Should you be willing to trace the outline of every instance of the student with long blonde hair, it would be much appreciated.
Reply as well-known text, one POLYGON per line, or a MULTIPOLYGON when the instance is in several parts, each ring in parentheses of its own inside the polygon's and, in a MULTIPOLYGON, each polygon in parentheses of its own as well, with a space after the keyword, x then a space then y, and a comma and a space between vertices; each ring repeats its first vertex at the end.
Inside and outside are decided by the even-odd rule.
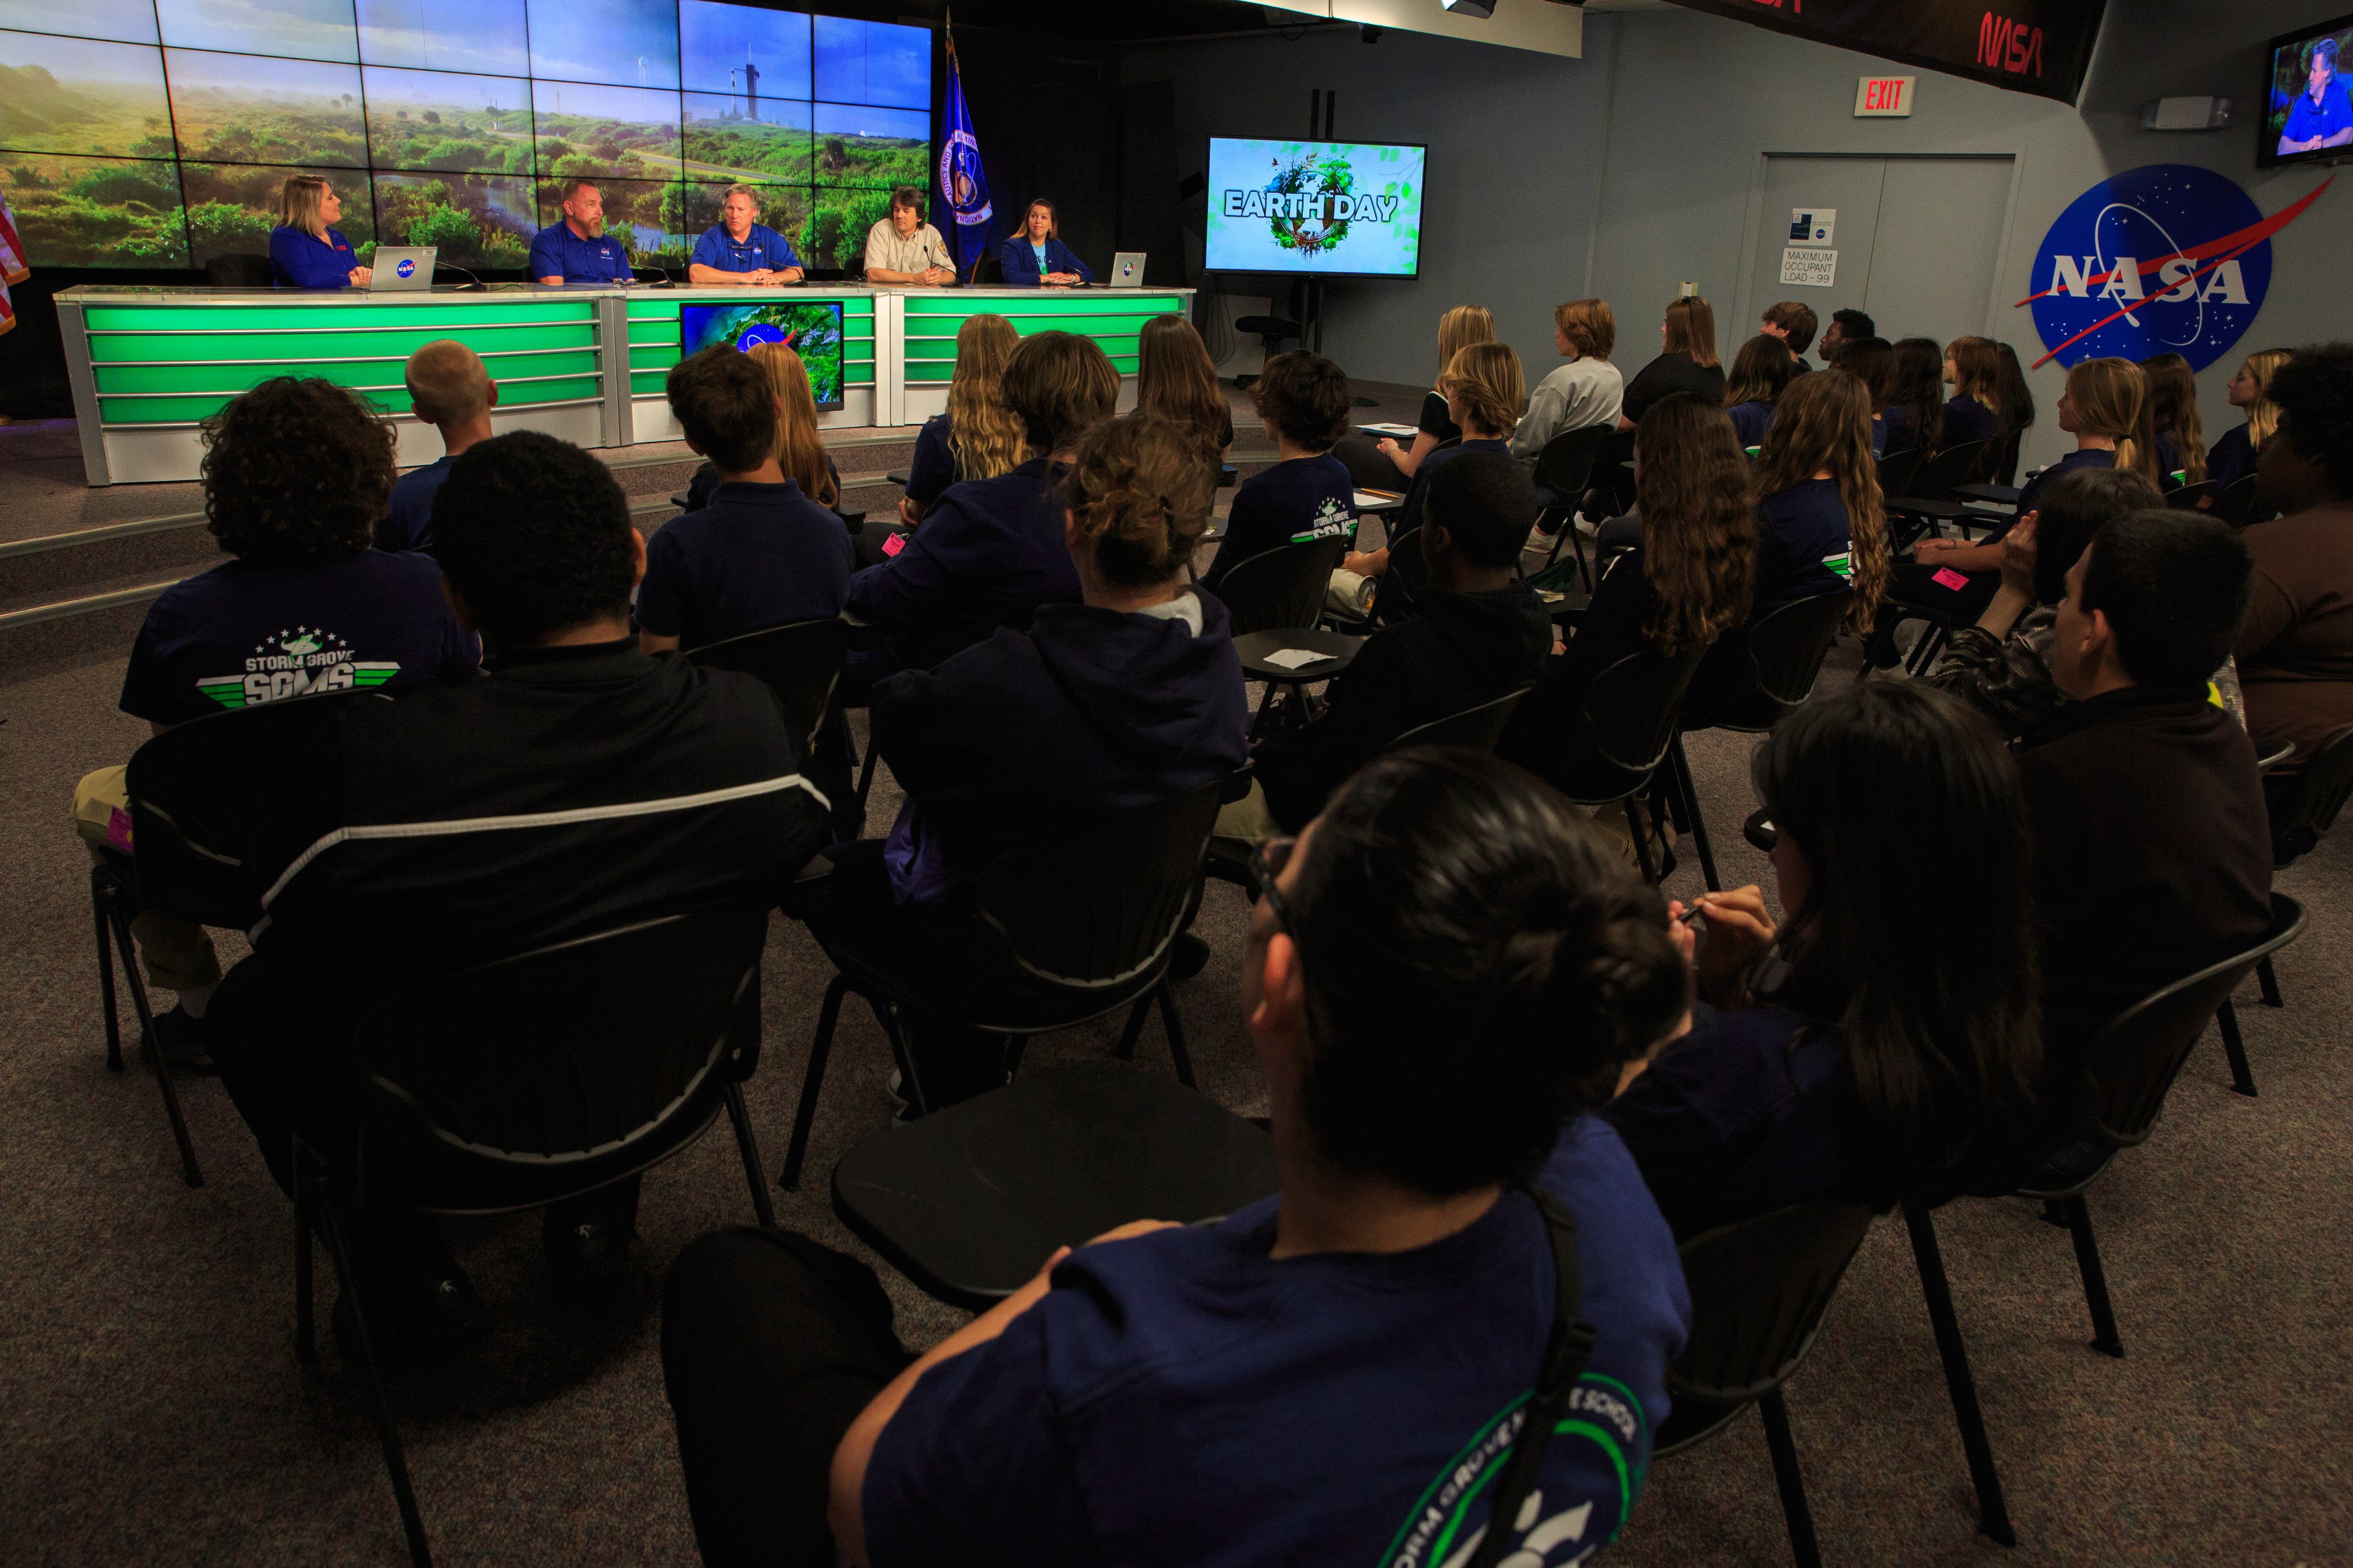
POLYGON ((900 510, 902 521, 913 527, 948 486, 960 480, 989 479, 1012 470, 1028 458, 1020 419, 1003 400, 1002 379, 1005 366, 1019 340, 1009 319, 991 312, 968 317, 957 332, 955 360, 944 413, 927 421, 919 432, 900 510))
POLYGON ((838 473, 819 435, 813 393, 804 363, 790 346, 782 342, 757 343, 748 355, 766 374, 779 403, 777 458, 785 477, 797 482, 805 495, 827 509, 839 510, 840 490, 838 473))
POLYGON ((1889 585, 1890 567, 1884 506, 1871 447, 1871 395, 1860 380, 1841 367, 1800 377, 1782 395, 1756 467, 1760 530, 1755 605, 1757 617, 1794 601, 1846 587, 1855 595, 1845 624, 1860 635, 1870 631, 1889 585))
MULTIPOLYGON (((1932 536, 1914 545, 1914 561, 1899 569, 1894 577, 1894 597, 1966 625, 1983 615, 1999 587, 2002 539, 2013 522, 2033 515, 2042 489, 2064 473, 2079 469, 2113 468, 2134 472, 2160 489, 2145 373, 2130 360, 2111 357, 2083 360, 2070 370, 2058 407, 2059 428, 2075 437, 2077 448, 2042 471, 2021 489, 2014 515, 1998 521, 1989 538, 1977 542, 1932 536)), ((1892 657, 1892 643, 1883 642, 1877 651, 1882 659, 1892 657)))
POLYGON ((332 226, 342 217, 342 199, 323 177, 299 174, 288 176, 281 188, 279 224, 271 230, 269 249, 275 279, 280 287, 318 290, 368 287, 372 279, 372 269, 358 263, 351 242, 332 226))
POLYGON ((1181 316, 1165 315, 1146 321, 1139 335, 1136 411, 1159 416, 1197 433, 1214 459, 1221 464, 1234 439, 1231 412, 1217 379, 1215 366, 1198 331, 1181 316))
POLYGON ((2255 457, 2277 426, 2278 410, 2268 395, 2273 375, 2293 357, 2289 350, 2260 351, 2246 357, 2225 389, 2228 404, 2245 412, 2244 423, 2221 436, 2207 458, 2207 478, 2215 484, 2218 494, 2255 471, 2255 457))
MULTIPOLYGON (((1404 489, 1417 475, 1423 462, 1446 441, 1464 439, 1465 433, 1451 416, 1442 387, 1435 387, 1424 398, 1411 447, 1402 447, 1387 437, 1376 443, 1375 451, 1393 465, 1394 481, 1378 487, 1404 489)), ((1493 316, 1482 304, 1453 307, 1442 315, 1438 331, 1439 357, 1442 375, 1463 348, 1495 342, 1493 316)), ((1368 482, 1364 473, 1357 473, 1358 483, 1368 482)))

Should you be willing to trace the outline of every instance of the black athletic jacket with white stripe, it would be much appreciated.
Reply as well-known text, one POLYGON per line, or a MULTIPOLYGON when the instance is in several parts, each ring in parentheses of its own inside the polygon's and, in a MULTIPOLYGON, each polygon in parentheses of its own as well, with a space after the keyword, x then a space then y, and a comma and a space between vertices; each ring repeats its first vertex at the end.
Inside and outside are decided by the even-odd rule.
POLYGON ((806 777, 784 712, 766 685, 746 674, 702 668, 678 655, 645 656, 632 639, 582 647, 520 649, 487 659, 480 677, 387 700, 355 701, 290 764, 286 795, 259 858, 264 919, 251 932, 257 952, 366 973, 417 974, 491 960, 643 920, 738 903, 775 904, 797 872, 828 838, 826 799, 806 777))

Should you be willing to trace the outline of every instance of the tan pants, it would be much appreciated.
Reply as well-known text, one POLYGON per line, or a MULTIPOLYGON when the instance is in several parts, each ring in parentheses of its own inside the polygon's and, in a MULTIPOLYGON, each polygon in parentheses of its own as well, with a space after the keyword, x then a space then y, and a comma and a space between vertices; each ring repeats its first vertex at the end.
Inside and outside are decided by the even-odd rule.
POLYGON ((1282 830, 1271 816, 1261 784, 1254 778, 1246 797, 1222 805, 1213 829, 1213 837, 1238 840, 1253 845, 1282 836, 1282 830))
MULTIPOLYGON (((201 926, 171 915, 142 910, 132 921, 132 931, 145 964, 150 985, 174 991, 199 991, 220 982, 221 972, 212 940, 201 926)), ((125 767, 119 764, 86 774, 75 786, 71 814, 77 832, 90 846, 94 859, 101 849, 131 854, 132 849, 125 767)))

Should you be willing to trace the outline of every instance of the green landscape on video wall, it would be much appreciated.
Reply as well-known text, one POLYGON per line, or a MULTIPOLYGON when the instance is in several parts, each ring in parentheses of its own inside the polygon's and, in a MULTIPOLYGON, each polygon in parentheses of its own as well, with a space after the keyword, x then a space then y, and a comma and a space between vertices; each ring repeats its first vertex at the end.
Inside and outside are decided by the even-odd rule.
POLYGON ((181 268, 230 253, 266 253, 283 181, 293 173, 323 175, 344 204, 336 226, 365 258, 375 243, 438 246, 441 261, 474 268, 521 268, 535 229, 559 220, 562 183, 590 176, 602 187, 607 226, 641 264, 681 267, 733 182, 760 189, 763 222, 785 234, 810 266, 847 266, 899 184, 925 185, 930 151, 930 31, 706 0, 76 0, 69 9, 29 0, 0 0, 0 175, 34 266, 181 268))

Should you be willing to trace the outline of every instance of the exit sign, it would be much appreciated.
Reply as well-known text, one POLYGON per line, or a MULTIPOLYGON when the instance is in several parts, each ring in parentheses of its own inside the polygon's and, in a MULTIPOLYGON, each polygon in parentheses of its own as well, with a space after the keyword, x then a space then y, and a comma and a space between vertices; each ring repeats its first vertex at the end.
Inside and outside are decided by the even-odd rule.
POLYGON ((1915 78, 1910 76, 1886 77, 1866 77, 1859 79, 1854 109, 1854 117, 1909 117, 1913 111, 1913 99, 1915 78))

